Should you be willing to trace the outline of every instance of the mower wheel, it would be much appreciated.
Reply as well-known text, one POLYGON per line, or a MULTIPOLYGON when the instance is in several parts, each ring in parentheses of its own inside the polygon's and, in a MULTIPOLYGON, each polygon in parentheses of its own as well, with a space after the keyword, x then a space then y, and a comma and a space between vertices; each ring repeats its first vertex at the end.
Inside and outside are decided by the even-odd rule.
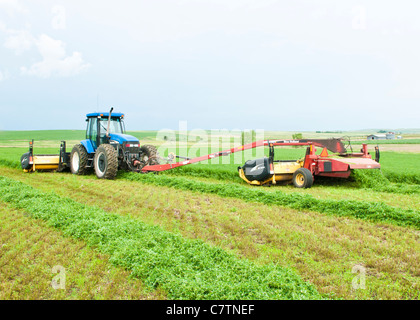
POLYGON ((293 176, 293 183, 295 187, 300 188, 308 188, 312 187, 313 183, 313 176, 311 172, 307 169, 305 168, 301 168, 297 170, 296 170, 293 176))
POLYGON ((117 153, 115 149, 112 145, 108 144, 102 144, 97 148, 94 159, 94 167, 96 175, 99 179, 113 179, 116 177, 118 169, 118 157, 117 153))
POLYGON ((147 165, 156 165, 160 163, 159 159, 159 155, 155 146, 149 145, 143 145, 141 148, 142 154, 141 161, 147 165))
POLYGON ((27 170, 31 169, 32 165, 28 162, 30 162, 30 158, 31 154, 29 151, 21 156, 21 165, 22 169, 27 170))
POLYGON ((78 144, 73 147, 70 158, 70 168, 72 173, 78 175, 83 175, 89 172, 89 168, 87 168, 88 158, 88 154, 85 148, 82 144, 78 144))

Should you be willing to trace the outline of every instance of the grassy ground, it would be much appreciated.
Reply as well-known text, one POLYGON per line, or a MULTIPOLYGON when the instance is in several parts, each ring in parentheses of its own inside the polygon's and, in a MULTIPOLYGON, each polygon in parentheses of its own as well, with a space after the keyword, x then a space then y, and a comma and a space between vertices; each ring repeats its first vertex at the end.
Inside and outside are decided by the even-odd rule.
POLYGON ((210 299, 214 300, 261 299, 321 299, 322 297, 311 284, 304 282, 292 269, 273 264, 258 264, 246 259, 238 259, 235 255, 197 239, 188 239, 133 218, 109 213, 95 207, 77 202, 50 192, 43 192, 9 178, 0 177, 1 200, 16 208, 24 208, 32 218, 44 220, 49 226, 63 231, 64 235, 83 240, 91 247, 102 253, 109 254, 111 263, 130 270, 132 276, 144 280, 148 287, 161 289, 168 293, 168 297, 174 299, 210 299))
POLYGON ((12 208, 4 202, 0 202, 0 218, 1 224, 0 231, 0 299, 16 299, 20 300, 49 299, 160 299, 164 298, 163 293, 152 291, 144 286, 141 281, 129 277, 129 273, 120 268, 114 267, 108 263, 109 257, 86 247, 84 242, 65 237, 62 233, 52 229, 44 222, 31 219, 25 211, 12 208), (55 290, 51 283, 58 274, 58 270, 62 270, 65 276, 65 283, 56 282, 64 286, 55 290), (56 273, 53 273, 53 267, 57 267, 56 273), (64 270, 58 268, 63 266, 64 270))
MULTIPOLYGON (((313 284, 321 295, 347 299, 419 299, 420 285, 420 234, 417 227, 420 208, 420 180, 419 153, 381 152, 382 171, 369 176, 356 176, 349 180, 332 179, 317 179, 312 189, 300 190, 289 185, 264 188, 248 186, 238 177, 236 168, 253 155, 220 158, 218 164, 201 164, 178 169, 156 176, 147 176, 121 173, 115 181, 102 181, 91 175, 82 177, 64 173, 43 173, 25 174, 18 169, 20 155, 27 151, 26 143, 20 148, 9 148, 13 143, 8 135, 2 140, 0 135, 0 175, 23 182, 43 192, 51 192, 89 206, 97 207, 107 212, 155 226, 186 239, 199 239, 213 246, 217 246, 241 259, 245 258, 260 265, 274 264, 294 270, 303 280, 313 284), (355 289, 352 284, 357 277, 356 269, 363 270, 366 281, 366 289, 355 289), (313 203, 334 203, 338 206, 328 214, 313 203), (288 205, 271 203, 270 199, 288 199, 288 205), (243 194, 256 195, 251 202, 243 198, 243 194), (376 217, 372 220, 365 220, 368 211, 376 217), (344 216, 339 213, 341 209, 348 213, 344 216)), ((62 293, 29 294, 35 283, 41 283, 51 273, 46 268, 42 279, 35 277, 33 282, 19 282, 19 275, 24 274, 27 265, 23 264, 15 274, 10 268, 4 286, 7 298, 15 292, 15 297, 103 298, 95 289, 101 284, 87 288, 84 294, 62 293)), ((26 213, 24 208, 16 210, 3 203, 0 208, 13 213, 9 220, 1 216, 2 236, 4 225, 20 225, 28 222, 19 217, 35 222, 26 213)), ((45 139, 34 145, 42 153, 57 153, 59 142, 49 140, 46 132, 45 139)), ((304 150, 300 148, 282 148, 276 158, 286 160, 302 158, 304 150)), ((90 273, 99 274, 103 268, 113 268, 127 276, 127 272, 112 266, 104 255, 102 269, 90 264, 86 267, 90 273)), ((165 298, 166 292, 142 291, 142 298, 165 298)), ((60 237, 60 233, 41 223, 46 232, 56 232, 53 240, 74 241, 70 238, 60 237)), ((104 298, 124 296, 111 289, 101 289, 107 292, 104 298)), ((79 276, 81 285, 87 283, 90 275, 83 273, 79 276)), ((11 249, 9 254, 18 261, 23 258, 11 249)), ((23 233, 23 239, 32 239, 31 233, 23 233)), ((82 247, 93 254, 102 255, 93 249, 82 247)), ((32 252, 28 244, 20 251, 32 252)), ((48 285, 42 284, 40 291, 47 290, 48 285)), ((143 288, 141 283, 137 280, 134 285, 143 288)), ((185 149, 178 154, 189 155, 185 149)), ((140 132, 139 136, 147 137, 147 133, 140 132)))
POLYGON ((44 191, 54 190, 57 194, 70 197, 75 200, 102 208, 109 212, 114 212, 160 226, 166 230, 180 234, 188 238, 198 238, 231 251, 238 255, 264 263, 274 262, 284 266, 295 268, 304 279, 313 283, 321 293, 335 294, 339 297, 349 299, 409 299, 418 298, 419 279, 418 266, 420 262, 419 232, 415 230, 394 226, 384 223, 373 224, 365 221, 329 216, 305 210, 301 211, 258 204, 248 203, 235 199, 226 199, 218 196, 198 194, 191 192, 147 185, 122 180, 110 181, 99 181, 94 176, 78 177, 67 174, 44 173, 24 174, 12 169, 1 168, 0 175, 9 176, 29 184, 44 191), (354 290, 351 283, 355 276, 352 271, 357 264, 366 268, 366 290, 354 290), (114 193, 113 197, 107 196, 110 189, 114 193))

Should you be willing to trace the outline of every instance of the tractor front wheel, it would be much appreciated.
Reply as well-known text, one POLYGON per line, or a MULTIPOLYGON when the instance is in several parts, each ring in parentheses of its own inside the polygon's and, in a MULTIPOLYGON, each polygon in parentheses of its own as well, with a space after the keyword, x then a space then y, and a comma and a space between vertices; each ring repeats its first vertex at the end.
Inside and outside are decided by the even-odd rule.
POLYGON ((118 169, 118 157, 117 153, 115 149, 112 145, 108 144, 102 144, 97 148, 94 159, 94 167, 96 175, 99 179, 113 179, 116 177, 118 169))
POLYGON ((87 173, 89 169, 88 167, 87 169, 88 158, 88 154, 85 148, 82 144, 78 144, 73 147, 70 158, 70 168, 72 173, 78 175, 83 175, 87 173))
POLYGON ((300 188, 311 188, 313 184, 313 176, 311 172, 307 169, 305 168, 301 168, 297 170, 296 170, 293 176, 293 183, 295 187, 300 188))

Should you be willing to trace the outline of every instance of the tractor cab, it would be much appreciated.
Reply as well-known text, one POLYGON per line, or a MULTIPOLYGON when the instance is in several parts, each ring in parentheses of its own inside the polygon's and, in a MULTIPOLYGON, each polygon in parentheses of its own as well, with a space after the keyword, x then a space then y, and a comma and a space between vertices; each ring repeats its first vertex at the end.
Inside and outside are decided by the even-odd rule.
POLYGON ((118 135, 125 135, 125 128, 123 120, 125 114, 119 113, 112 113, 110 118, 108 113, 91 113, 87 115, 87 120, 86 139, 90 141, 94 150, 96 150, 101 144, 108 143, 108 137, 106 136, 108 128, 108 121, 109 123, 109 134, 118 135))
POLYGON ((137 138, 125 133, 124 117, 124 113, 111 113, 111 117, 109 112, 99 113, 91 113, 86 115, 87 128, 86 129, 86 140, 81 141, 81 143, 89 154, 95 153, 97 148, 102 144, 123 145, 126 143, 138 145, 141 144, 137 138))

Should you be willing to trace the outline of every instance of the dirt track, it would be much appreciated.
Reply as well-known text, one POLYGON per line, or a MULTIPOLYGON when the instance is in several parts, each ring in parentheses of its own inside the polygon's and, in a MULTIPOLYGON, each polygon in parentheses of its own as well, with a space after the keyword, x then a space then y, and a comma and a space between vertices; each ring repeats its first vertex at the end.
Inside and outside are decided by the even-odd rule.
POLYGON ((420 153, 420 144, 382 144, 384 145, 379 145, 380 150, 382 151, 386 151, 405 152, 416 153, 420 153))

